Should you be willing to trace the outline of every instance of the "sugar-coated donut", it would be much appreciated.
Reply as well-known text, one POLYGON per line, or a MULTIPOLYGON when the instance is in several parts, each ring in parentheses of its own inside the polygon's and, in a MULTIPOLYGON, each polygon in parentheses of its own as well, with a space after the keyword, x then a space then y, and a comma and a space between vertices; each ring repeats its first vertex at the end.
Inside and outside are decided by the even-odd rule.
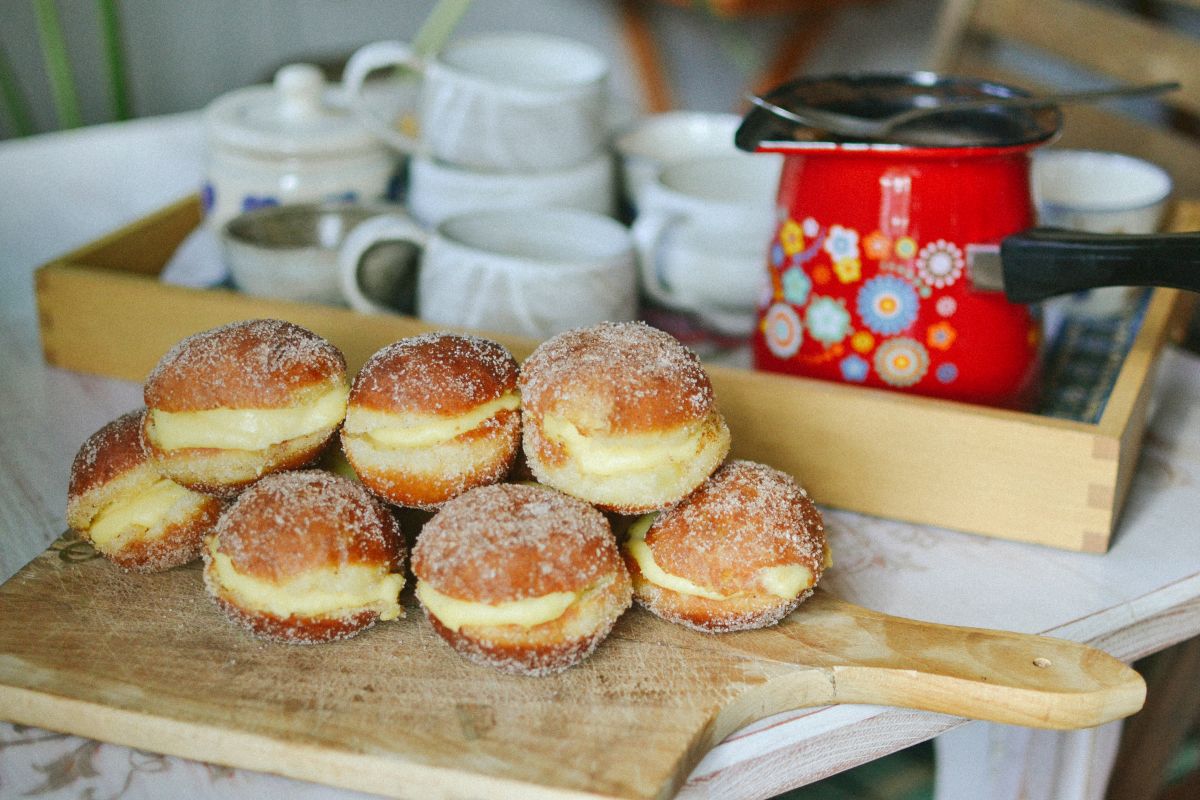
POLYGON ((401 506, 431 509, 472 487, 499 482, 509 473, 520 446, 520 399, 517 389, 518 363, 503 346, 484 338, 446 333, 432 333, 398 341, 373 354, 354 379, 341 438, 343 452, 364 485, 381 498, 401 506))
POLYGON ((812 593, 828 562, 821 514, 806 493, 785 473, 750 461, 730 461, 692 494, 663 513, 645 516, 633 524, 622 547, 638 603, 660 617, 705 632, 721 632, 765 627, 777 623, 812 593))
POLYGON ((540 485, 501 484, 476 488, 444 504, 420 532, 413 553, 412 569, 417 579, 416 594, 436 632, 458 652, 472 661, 515 674, 540 675, 564 670, 589 656, 632 602, 630 582, 606 517, 587 504, 540 485))
POLYGON ((731 434, 715 406, 711 382, 695 354, 665 332, 637 322, 601 324, 560 334, 540 345, 522 366, 521 383, 524 454, 537 480, 608 510, 629 514, 663 508, 688 494, 716 469, 728 453, 731 434))
POLYGON ((144 409, 125 414, 101 428, 85 441, 72 463, 68 490, 67 524, 106 558, 128 571, 158 572, 199 558, 204 536, 213 528, 224 504, 219 499, 191 490, 160 475, 142 445, 141 432, 144 409))
POLYGON ((206 539, 204 579, 207 590, 227 616, 259 637, 290 643, 314 643, 347 638, 380 620, 393 620, 402 614, 398 596, 403 586, 405 550, 398 526, 390 511, 354 481, 322 471, 312 470, 270 474, 242 493, 221 517, 213 534, 206 539))
POLYGON ((312 332, 288 322, 266 319, 234 323, 187 337, 165 354, 147 379, 143 392, 148 410, 143 430, 145 443, 163 473, 194 490, 230 497, 265 474, 304 466, 315 460, 344 418, 349 387, 344 356, 331 344, 312 332))

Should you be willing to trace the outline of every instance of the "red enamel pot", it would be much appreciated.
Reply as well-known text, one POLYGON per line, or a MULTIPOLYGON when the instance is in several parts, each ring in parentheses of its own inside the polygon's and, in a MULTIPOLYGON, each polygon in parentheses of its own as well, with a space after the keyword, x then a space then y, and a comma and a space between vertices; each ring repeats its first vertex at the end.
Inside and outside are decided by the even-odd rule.
MULTIPOLYGON (((1035 218, 1030 188, 1030 150, 1054 137, 1062 120, 1056 108, 981 112, 956 121, 964 143, 951 146, 916 146, 884 142, 847 142, 756 109, 747 116, 736 136, 740 148, 785 155, 777 203, 777 225, 767 253, 769 282, 762 295, 754 344, 756 368, 977 403, 1013 407, 1029 406, 1036 393, 1040 331, 1039 318, 1028 306, 1010 302, 1000 293, 971 288, 967 264, 971 248, 995 247, 1004 237, 1031 227, 1035 218)), ((779 105, 799 104, 863 116, 886 116, 913 106, 956 99, 1022 94, 1017 89, 986 82, 919 73, 900 75, 862 75, 800 80, 774 90, 766 98, 779 105)))

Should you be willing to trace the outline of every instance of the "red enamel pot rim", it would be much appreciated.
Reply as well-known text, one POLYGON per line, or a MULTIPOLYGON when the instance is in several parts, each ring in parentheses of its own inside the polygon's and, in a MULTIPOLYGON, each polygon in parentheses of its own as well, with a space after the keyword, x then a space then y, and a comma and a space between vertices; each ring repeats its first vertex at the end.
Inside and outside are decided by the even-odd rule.
POLYGON ((1046 143, 1038 142, 991 147, 977 146, 951 147, 924 147, 890 144, 814 142, 762 142, 755 152, 808 156, 833 155, 846 156, 850 155, 891 160, 903 159, 923 160, 979 159, 1011 156, 1026 153, 1046 143))

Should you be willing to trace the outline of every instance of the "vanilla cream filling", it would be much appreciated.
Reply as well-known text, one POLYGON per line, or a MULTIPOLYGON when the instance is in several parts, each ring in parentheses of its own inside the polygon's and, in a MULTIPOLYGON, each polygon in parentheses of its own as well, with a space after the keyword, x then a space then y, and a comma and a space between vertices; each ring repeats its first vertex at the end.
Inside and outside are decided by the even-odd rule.
POLYGON ((598 438, 585 435, 570 421, 555 415, 548 414, 543 417, 541 427, 544 435, 560 443, 579 464, 582 471, 598 475, 613 475, 659 468, 667 462, 686 462, 695 456, 700 448, 701 427, 697 425, 688 426, 663 433, 623 434, 598 438))
POLYGON ((164 450, 191 448, 211 448, 249 450, 260 450, 291 439, 303 437, 323 429, 336 427, 345 417, 349 388, 339 384, 312 401, 296 407, 263 409, 217 409, 188 412, 170 412, 154 409, 149 410, 150 419, 149 434, 155 445, 164 450))
POLYGON ((760 586, 769 594, 785 599, 793 599, 814 585, 813 575, 808 569, 800 565, 785 565, 765 568, 759 571, 756 577, 760 586))
POLYGON ((228 556, 218 551, 215 537, 209 537, 207 545, 211 558, 210 569, 218 587, 230 595, 239 606, 268 613, 283 618, 293 615, 305 617, 334 616, 342 612, 377 611, 382 622, 395 619, 402 613, 398 597, 405 583, 403 574, 386 572, 384 568, 364 565, 346 565, 333 569, 320 569, 302 574, 281 584, 239 573, 228 556))
POLYGON ((555 620, 562 616, 570 606, 588 592, 600 589, 607 584, 608 580, 578 592, 555 592, 542 596, 493 604, 459 599, 439 592, 424 581, 418 580, 415 591, 417 596, 428 611, 445 627, 456 632, 464 625, 479 626, 515 625, 528 628, 555 620))
POLYGON ((452 416, 413 413, 404 415, 405 425, 392 424, 370 427, 370 421, 352 411, 347 422, 347 434, 366 436, 376 447, 388 449, 431 446, 452 440, 463 434, 476 428, 492 417, 504 410, 517 410, 520 406, 520 397, 518 392, 510 392, 492 401, 487 402, 464 414, 452 416))
POLYGON ((165 478, 160 478, 142 491, 119 496, 101 509, 92 520, 88 530, 88 536, 95 545, 102 546, 111 542, 127 531, 139 528, 144 532, 158 525, 175 505, 193 494, 190 490, 165 478))
MULTIPOLYGON (((625 549, 636 562, 644 579, 651 583, 681 594, 721 601, 744 595, 744 591, 726 596, 683 577, 665 571, 655 561, 651 550, 645 540, 646 534, 658 514, 649 514, 642 517, 630 526, 627 540, 624 545, 625 549)), ((793 599, 814 585, 814 577, 809 569, 801 565, 785 565, 763 568, 756 573, 754 579, 765 593, 785 599, 793 599)))

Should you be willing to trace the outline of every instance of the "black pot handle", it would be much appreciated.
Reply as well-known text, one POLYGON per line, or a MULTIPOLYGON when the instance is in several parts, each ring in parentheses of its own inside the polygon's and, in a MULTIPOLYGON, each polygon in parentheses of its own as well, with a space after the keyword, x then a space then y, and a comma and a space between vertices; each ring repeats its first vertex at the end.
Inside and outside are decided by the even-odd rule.
POLYGON ((1002 241, 1001 248, 1005 293, 1011 301, 1026 303, 1083 290, 1111 286, 1157 286, 1200 292, 1200 233, 1142 234, 1096 234, 1045 228, 1036 228, 1008 236, 1002 241))

